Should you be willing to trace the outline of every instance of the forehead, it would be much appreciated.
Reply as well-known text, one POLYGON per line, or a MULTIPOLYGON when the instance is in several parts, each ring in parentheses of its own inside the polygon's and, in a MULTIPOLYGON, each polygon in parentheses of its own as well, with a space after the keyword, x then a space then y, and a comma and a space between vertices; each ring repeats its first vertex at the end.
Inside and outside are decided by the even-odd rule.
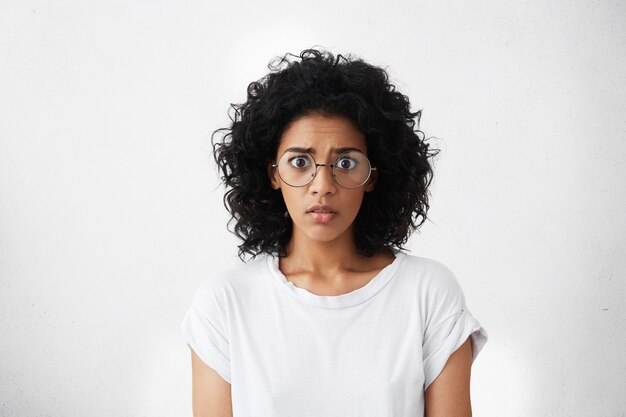
POLYGON ((354 148, 366 153, 366 142, 364 134, 356 127, 352 121, 342 116, 328 116, 317 113, 303 116, 290 123, 284 131, 279 144, 278 155, 282 154, 286 149, 294 147, 303 148, 310 148, 312 153, 326 154, 338 149, 345 148, 354 148))

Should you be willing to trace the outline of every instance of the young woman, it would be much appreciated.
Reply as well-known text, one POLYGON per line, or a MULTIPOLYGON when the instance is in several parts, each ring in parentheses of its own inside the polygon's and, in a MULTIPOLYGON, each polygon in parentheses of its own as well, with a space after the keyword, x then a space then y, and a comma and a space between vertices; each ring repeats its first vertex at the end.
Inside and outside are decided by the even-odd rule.
POLYGON ((347 417, 471 416, 469 368, 487 340, 487 333, 469 311, 457 280, 450 270, 435 260, 409 255, 402 250, 411 232, 422 226, 428 210, 428 187, 432 178, 431 157, 435 154, 417 128, 420 112, 411 112, 408 98, 395 89, 384 70, 358 59, 307 49, 298 56, 288 54, 270 65, 270 74, 248 86, 247 102, 233 106, 232 124, 214 143, 215 157, 228 190, 223 200, 232 215, 233 231, 244 241, 239 247, 239 256, 250 255, 252 259, 233 271, 208 278, 197 291, 182 326, 192 354, 194 416, 347 417))

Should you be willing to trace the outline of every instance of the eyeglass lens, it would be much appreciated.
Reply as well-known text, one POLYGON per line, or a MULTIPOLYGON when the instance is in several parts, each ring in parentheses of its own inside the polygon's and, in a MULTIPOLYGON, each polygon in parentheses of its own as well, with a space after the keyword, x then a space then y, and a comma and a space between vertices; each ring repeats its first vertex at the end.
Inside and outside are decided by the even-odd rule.
MULTIPOLYGON (((332 173, 334 180, 340 185, 346 188, 356 188, 364 184, 369 178, 371 171, 369 160, 363 153, 355 151, 350 151, 339 155, 333 164, 332 173)), ((281 158, 278 163, 278 171, 282 180, 289 185, 298 187, 303 186, 312 181, 316 174, 318 168, 314 159, 310 154, 306 153, 287 151, 281 158)))

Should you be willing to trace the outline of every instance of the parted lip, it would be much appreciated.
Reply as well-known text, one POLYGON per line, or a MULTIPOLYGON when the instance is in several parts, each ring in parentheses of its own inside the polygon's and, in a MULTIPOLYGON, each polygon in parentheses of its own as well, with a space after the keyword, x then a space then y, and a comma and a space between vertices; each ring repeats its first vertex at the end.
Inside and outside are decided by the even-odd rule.
POLYGON ((313 205, 307 210, 307 214, 308 213, 319 210, 327 211, 329 212, 336 213, 336 212, 332 207, 324 205, 313 205))

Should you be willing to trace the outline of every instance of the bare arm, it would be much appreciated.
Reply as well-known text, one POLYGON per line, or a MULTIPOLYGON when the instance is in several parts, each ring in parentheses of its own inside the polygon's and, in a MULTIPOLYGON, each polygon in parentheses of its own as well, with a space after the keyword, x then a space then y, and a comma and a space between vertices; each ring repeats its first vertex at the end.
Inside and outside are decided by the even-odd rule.
POLYGON ((232 417, 231 385, 226 381, 214 370, 206 365, 196 354, 192 348, 191 352, 192 360, 192 395, 193 413, 194 417, 232 417))
POLYGON ((429 386, 425 393, 425 415, 429 417, 472 417, 470 394, 470 374, 473 354, 471 336, 450 356, 443 370, 438 376, 429 386))

